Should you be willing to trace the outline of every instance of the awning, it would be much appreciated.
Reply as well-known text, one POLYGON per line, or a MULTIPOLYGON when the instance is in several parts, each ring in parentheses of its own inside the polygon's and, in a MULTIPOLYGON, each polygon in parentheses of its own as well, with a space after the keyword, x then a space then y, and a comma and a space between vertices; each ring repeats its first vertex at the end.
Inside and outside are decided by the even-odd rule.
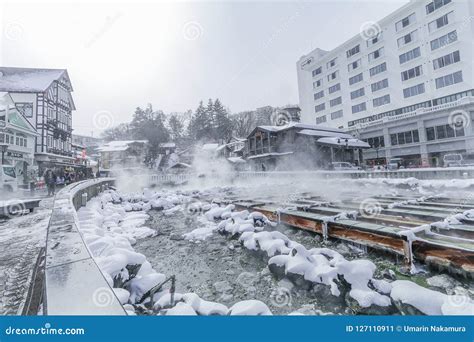
POLYGON ((298 132, 297 133, 297 134, 309 136, 326 137, 331 137, 352 139, 355 138, 351 135, 346 133, 340 132, 333 132, 320 130, 304 129, 298 132))
POLYGON ((324 137, 318 139, 317 142, 323 144, 340 147, 362 148, 370 148, 369 144, 365 142, 355 138, 348 139, 335 137, 324 137))

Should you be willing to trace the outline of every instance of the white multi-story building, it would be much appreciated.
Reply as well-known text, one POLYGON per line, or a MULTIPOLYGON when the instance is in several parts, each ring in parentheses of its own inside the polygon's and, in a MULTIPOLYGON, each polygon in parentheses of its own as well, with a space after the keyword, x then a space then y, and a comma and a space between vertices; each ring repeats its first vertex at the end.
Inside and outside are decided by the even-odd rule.
POLYGON ((360 138, 368 141, 375 149, 366 151, 366 159, 384 159, 407 156, 411 164, 439 165, 443 153, 455 151, 461 153, 474 153, 472 115, 470 102, 474 95, 473 84, 474 2, 466 0, 445 0, 425 1, 413 0, 396 11, 375 23, 361 23, 361 33, 330 51, 316 49, 301 58, 297 63, 298 83, 302 122, 345 129, 357 134, 360 138), (451 127, 449 120, 458 122, 462 118, 462 131, 451 127), (457 109, 462 112, 452 113, 457 109))
POLYGON ((72 125, 72 111, 76 109, 71 93, 73 89, 67 71, 63 69, 46 69, 28 68, 0 67, 0 91, 9 93, 15 104, 16 108, 38 132, 34 146, 35 150, 35 160, 39 167, 40 174, 45 168, 60 168, 75 164, 71 145, 72 125))

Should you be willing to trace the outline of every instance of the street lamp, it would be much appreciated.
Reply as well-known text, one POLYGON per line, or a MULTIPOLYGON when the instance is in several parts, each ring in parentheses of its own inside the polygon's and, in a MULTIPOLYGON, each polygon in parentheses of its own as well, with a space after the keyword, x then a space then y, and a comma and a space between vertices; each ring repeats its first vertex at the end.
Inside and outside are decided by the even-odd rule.
POLYGON ((1 163, 3 165, 5 164, 5 160, 4 156, 8 149, 8 144, 4 143, 0 143, 0 149, 2 154, 1 163))

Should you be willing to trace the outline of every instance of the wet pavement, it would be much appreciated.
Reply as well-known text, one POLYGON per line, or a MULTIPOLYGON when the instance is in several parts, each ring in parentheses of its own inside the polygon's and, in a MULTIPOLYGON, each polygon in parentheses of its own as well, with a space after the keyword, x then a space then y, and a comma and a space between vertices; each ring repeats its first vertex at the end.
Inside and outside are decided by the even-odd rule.
POLYGON ((43 199, 40 203, 40 207, 35 209, 34 213, 15 217, 8 219, 0 219, 0 315, 16 315, 22 313, 39 253, 45 245, 47 228, 50 217, 52 204, 52 197, 43 199))

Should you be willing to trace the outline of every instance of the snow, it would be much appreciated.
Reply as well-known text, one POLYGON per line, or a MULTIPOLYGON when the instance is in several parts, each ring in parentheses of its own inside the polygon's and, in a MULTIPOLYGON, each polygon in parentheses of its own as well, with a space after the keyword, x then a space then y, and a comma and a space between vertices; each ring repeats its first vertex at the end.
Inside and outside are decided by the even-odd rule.
POLYGON ((449 296, 440 292, 439 292, 425 288, 413 282, 405 280, 395 280, 392 284, 391 298, 400 302, 411 305, 427 315, 474 315, 474 302, 466 296, 449 296))
MULTIPOLYGON (((205 208, 212 212, 208 217, 202 216, 201 222, 208 225, 184 235, 187 239, 192 241, 206 238, 217 228, 214 219, 220 219, 223 215, 230 218, 234 205, 222 206, 191 202, 192 198, 182 194, 165 192, 154 192, 146 188, 142 194, 128 195, 109 190, 90 200, 86 206, 79 209, 76 215, 78 220, 78 227, 91 254, 110 285, 123 285, 112 289, 120 302, 127 307, 126 312, 131 315, 135 314, 130 304, 137 304, 149 290, 166 280, 166 275, 155 271, 144 255, 135 252, 133 248, 136 239, 144 238, 154 234, 153 230, 143 226, 149 217, 146 212, 153 207, 163 209, 164 214, 173 214, 178 210, 183 210, 183 204, 190 203, 200 209, 205 208), (138 265, 138 273, 131 275, 132 269, 138 265)), ((181 294, 176 292, 173 296, 175 302, 171 303, 171 295, 168 290, 161 289, 153 295, 155 309, 159 310, 163 309, 163 314, 170 315, 226 315, 229 310, 225 305, 201 299, 197 294, 191 293, 181 294)), ((240 220, 237 214, 236 219, 240 220)))
POLYGON ((400 301, 405 304, 408 304, 413 306, 422 312, 428 315, 441 315, 442 313, 441 307, 444 303, 445 297, 442 293, 427 289, 420 286, 413 282, 405 280, 397 280, 392 283, 392 290, 390 295, 393 300, 400 301))
POLYGON ((128 302, 130 295, 129 291, 125 290, 127 289, 119 288, 114 288, 113 290, 118 299, 121 304, 125 304, 128 302))
POLYGON ((370 148, 369 144, 365 142, 355 138, 348 139, 344 139, 337 137, 323 137, 316 140, 320 143, 331 145, 341 146, 345 146, 361 148, 370 148))
POLYGON ((96 149, 100 152, 115 152, 126 151, 129 147, 130 144, 136 143, 140 143, 144 144, 148 142, 145 140, 129 140, 127 141, 112 141, 107 143, 103 145, 96 149))
POLYGON ((180 302, 178 302, 173 308, 169 309, 166 311, 165 315, 178 316, 193 316, 197 315, 196 311, 192 308, 192 306, 186 303, 180 302))
MULTIPOLYGON (((166 275, 155 271, 144 255, 134 252, 133 245, 136 240, 152 235, 155 231, 144 226, 148 216, 147 211, 153 208, 160 210, 166 215, 173 215, 179 210, 189 210, 197 214, 197 221, 201 226, 183 235, 184 239, 193 242, 203 242, 217 231, 224 234, 239 234, 239 240, 244 247, 250 250, 265 252, 269 258, 268 265, 281 267, 287 275, 297 275, 312 283, 328 285, 333 296, 340 296, 343 292, 341 288, 341 277, 349 284, 348 293, 361 307, 379 306, 386 307, 392 305, 392 300, 411 305, 427 315, 456 314, 468 314, 473 310, 474 304, 469 297, 451 296, 422 287, 410 281, 398 280, 391 283, 387 281, 374 278, 376 267, 371 261, 363 259, 347 260, 339 253, 327 248, 314 248, 309 250, 280 232, 266 229, 274 224, 261 212, 235 211, 235 206, 231 204, 219 206, 215 203, 198 202, 188 194, 177 191, 153 191, 146 188, 142 194, 127 195, 112 191, 108 191, 89 201, 87 206, 80 209, 77 213, 81 233, 94 258, 109 284, 118 284, 121 279, 123 286, 114 290, 121 303, 126 304, 135 304, 152 288, 166 279, 166 275), (140 269, 133 278, 130 273, 132 265, 139 265, 140 269)), ((272 313, 263 302, 256 300, 248 300, 236 303, 229 310, 225 305, 204 300, 194 293, 175 293, 173 304, 169 291, 163 289, 153 295, 154 307, 160 314, 175 315, 267 315, 272 313)), ((429 224, 400 232, 411 241, 416 234, 430 229, 429 224)), ((463 212, 463 218, 474 217, 474 211, 463 212)), ((344 212, 342 216, 328 218, 328 220, 336 220, 351 214, 344 212)))
POLYGON ((203 241, 207 238, 211 236, 216 229, 216 227, 205 227, 203 228, 198 228, 190 232, 183 235, 184 239, 187 240, 194 242, 199 241, 203 241))
POLYGON ((255 316, 266 315, 272 315, 271 311, 266 304, 258 300, 246 300, 235 303, 229 310, 229 315, 251 315, 255 316))
POLYGON ((27 92, 43 92, 51 85, 53 81, 58 80, 65 74, 66 70, 64 69, 43 69, 21 68, 0 67, 0 91, 8 91, 12 92, 16 91, 27 92))

